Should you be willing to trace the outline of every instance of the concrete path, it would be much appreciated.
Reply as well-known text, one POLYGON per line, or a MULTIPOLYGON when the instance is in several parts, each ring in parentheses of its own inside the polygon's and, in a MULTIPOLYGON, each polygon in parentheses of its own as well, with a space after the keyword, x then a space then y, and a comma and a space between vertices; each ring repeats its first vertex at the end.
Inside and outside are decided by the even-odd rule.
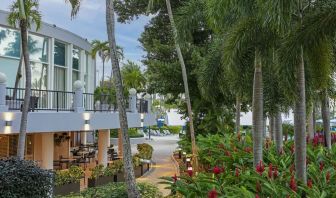
MULTIPOLYGON (((172 177, 177 171, 174 163, 172 159, 171 158, 173 152, 177 147, 178 136, 173 135, 169 136, 157 137, 152 137, 153 140, 149 141, 148 140, 145 142, 153 146, 154 150, 153 156, 153 160, 155 164, 150 172, 142 177, 137 179, 138 182, 148 182, 153 184, 157 186, 163 194, 165 196, 169 195, 170 194, 170 190, 165 189, 165 185, 161 184, 157 184, 161 181, 160 177, 166 176, 168 177, 172 177)), ((132 150, 133 152, 137 150, 133 146, 132 150)))

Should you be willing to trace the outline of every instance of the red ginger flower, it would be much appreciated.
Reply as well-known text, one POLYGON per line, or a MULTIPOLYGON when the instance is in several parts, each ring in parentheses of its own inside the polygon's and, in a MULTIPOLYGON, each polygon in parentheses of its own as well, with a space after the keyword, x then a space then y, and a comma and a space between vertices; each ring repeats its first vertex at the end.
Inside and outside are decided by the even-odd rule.
POLYGON ((308 188, 312 188, 313 184, 311 179, 308 179, 307 184, 308 188))
POLYGON ((297 191, 297 186, 295 181, 294 176, 291 176, 290 184, 290 188, 295 192, 297 191))
POLYGON ((326 180, 328 184, 330 180, 330 178, 331 176, 329 170, 326 175, 326 180))
POLYGON ((258 194, 256 194, 255 198, 260 198, 258 194))
POLYGON ((264 167, 263 163, 260 159, 260 161, 257 165, 256 168, 256 170, 261 176, 262 174, 263 173, 265 168, 264 167))
POLYGON ((271 178, 272 178, 272 170, 273 168, 271 162, 269 165, 268 173, 268 177, 271 178))
POLYGON ((191 177, 192 177, 193 173, 193 171, 191 170, 187 170, 188 175, 191 177))
POLYGON ((236 166, 235 172, 235 176, 238 177, 239 177, 239 170, 236 166))
POLYGON ((319 168, 321 172, 322 171, 324 167, 324 162, 321 161, 319 164, 319 168))
POLYGON ((273 177, 276 178, 277 178, 279 174, 277 167, 274 168, 273 177))
POLYGON ((218 194, 215 188, 213 189, 210 191, 209 190, 208 197, 209 198, 217 198, 218 196, 218 194))
POLYGON ((177 180, 177 175, 175 174, 172 178, 174 182, 175 184, 177 180))
POLYGON ((222 171, 220 170, 222 169, 216 166, 213 168, 213 173, 217 175, 221 173, 222 171))

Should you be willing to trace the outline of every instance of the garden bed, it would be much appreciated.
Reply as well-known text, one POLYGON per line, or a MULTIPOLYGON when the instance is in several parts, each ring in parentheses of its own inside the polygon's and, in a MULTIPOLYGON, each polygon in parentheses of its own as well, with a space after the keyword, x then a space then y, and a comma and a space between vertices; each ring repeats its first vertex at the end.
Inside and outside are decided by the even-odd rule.
POLYGON ((59 186, 55 186, 53 192, 54 195, 57 196, 63 196, 73 193, 79 193, 80 191, 80 184, 79 182, 77 183, 72 183, 66 184, 59 186))

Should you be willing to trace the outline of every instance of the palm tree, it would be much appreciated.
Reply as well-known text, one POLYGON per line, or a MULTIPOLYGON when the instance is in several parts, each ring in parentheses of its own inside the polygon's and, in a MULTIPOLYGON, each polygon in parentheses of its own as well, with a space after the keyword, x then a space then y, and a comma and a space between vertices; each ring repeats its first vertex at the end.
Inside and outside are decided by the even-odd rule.
MULTIPOLYGON (((117 105, 118 107, 119 113, 120 127, 122 135, 123 147, 123 155, 125 178, 126 182, 128 191, 128 197, 133 198, 137 198, 141 196, 137 187, 136 184, 135 176, 132 161, 132 157, 130 141, 128 131, 128 124, 126 110, 126 105, 124 96, 123 91, 123 87, 119 64, 117 47, 115 39, 115 30, 114 7, 113 0, 106 0, 106 18, 107 32, 109 44, 112 68, 114 77, 113 77, 116 90, 117 105)), ((71 15, 73 17, 78 13, 81 1, 82 0, 69 0, 72 6, 72 10, 71 15)))
POLYGON ((91 57, 95 59, 98 52, 98 56, 101 58, 103 65, 103 69, 102 73, 101 86, 103 85, 105 74, 105 62, 109 61, 110 57, 110 50, 108 46, 108 42, 106 40, 105 42, 98 40, 93 40, 91 43, 92 48, 91 51, 91 57))
POLYGON ((14 27, 19 24, 21 35, 22 51, 25 68, 25 91, 20 128, 20 132, 19 136, 18 145, 17 155, 20 159, 24 159, 27 122, 30 101, 31 89, 31 69, 29 60, 28 41, 28 30, 31 26, 32 23, 35 23, 37 29, 39 29, 41 24, 41 16, 38 10, 38 5, 39 5, 37 0, 16 0, 13 4, 10 10, 10 13, 8 17, 8 23, 14 27))
POLYGON ((126 64, 125 63, 121 69, 121 73, 123 81, 124 87, 128 90, 132 88, 134 88, 139 91, 143 90, 144 87, 146 82, 146 79, 139 66, 133 62, 128 60, 126 64))

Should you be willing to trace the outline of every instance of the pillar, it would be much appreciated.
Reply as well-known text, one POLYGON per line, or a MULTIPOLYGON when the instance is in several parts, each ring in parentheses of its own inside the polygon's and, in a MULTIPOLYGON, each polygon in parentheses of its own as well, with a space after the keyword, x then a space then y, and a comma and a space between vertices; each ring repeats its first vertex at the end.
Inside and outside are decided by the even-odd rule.
POLYGON ((109 137, 110 135, 109 130, 99 130, 98 133, 98 164, 100 164, 106 167, 107 166, 108 158, 107 150, 109 145, 108 146, 109 141, 109 137))
POLYGON ((81 143, 82 145, 86 145, 87 143, 87 133, 85 132, 81 132, 80 135, 81 143))
POLYGON ((118 129, 118 154, 121 159, 123 155, 123 147, 122 134, 121 129, 118 129))
POLYGON ((5 74, 0 72, 0 112, 3 112, 8 111, 8 108, 6 104, 6 84, 7 78, 5 74))
POLYGON ((136 105, 137 101, 136 102, 137 98, 136 93, 137 95, 136 89, 132 88, 129 91, 129 107, 131 112, 133 113, 137 113, 137 109, 136 105))
POLYGON ((53 159, 54 153, 54 134, 52 133, 43 133, 41 134, 42 142, 41 140, 42 147, 41 145, 42 153, 42 160, 41 167, 44 169, 53 169, 53 163, 54 157, 53 159))
POLYGON ((147 113, 150 114, 151 112, 152 99, 150 94, 147 93, 144 97, 144 98, 147 102, 147 113))
POLYGON ((74 95, 73 104, 74 112, 84 112, 83 101, 83 87, 82 82, 78 80, 77 82, 76 80, 73 86, 75 94, 74 95))

